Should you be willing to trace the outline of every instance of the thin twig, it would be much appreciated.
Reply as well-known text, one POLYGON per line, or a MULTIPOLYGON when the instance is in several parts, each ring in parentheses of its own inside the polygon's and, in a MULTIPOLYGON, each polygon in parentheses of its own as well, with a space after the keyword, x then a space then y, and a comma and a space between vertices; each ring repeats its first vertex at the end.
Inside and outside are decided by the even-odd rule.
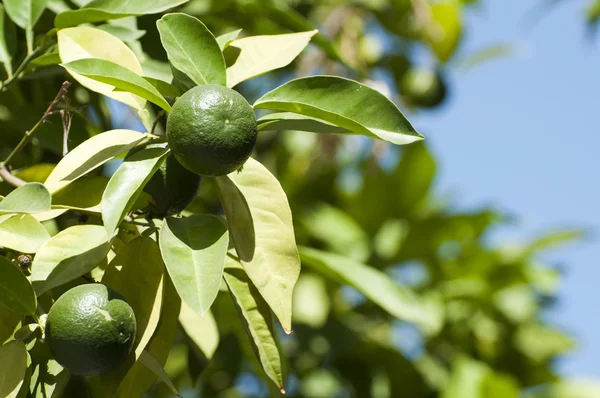
POLYGON ((17 188, 25 184, 27 183, 14 175, 4 166, 0 166, 0 176, 4 181, 17 188))
POLYGON ((13 156, 21 150, 28 142, 30 138, 46 121, 49 116, 50 116, 66 94, 67 94, 68 90, 71 85, 70 81, 65 81, 62 85, 54 100, 49 106, 38 122, 33 126, 31 130, 26 131, 22 139, 4 161, 0 163, 0 167, 5 167, 12 160, 13 156))
POLYGON ((68 152, 68 142, 69 134, 71 126, 71 117, 70 113, 68 109, 64 110, 60 110, 61 120, 62 118, 63 132, 63 158, 68 152))

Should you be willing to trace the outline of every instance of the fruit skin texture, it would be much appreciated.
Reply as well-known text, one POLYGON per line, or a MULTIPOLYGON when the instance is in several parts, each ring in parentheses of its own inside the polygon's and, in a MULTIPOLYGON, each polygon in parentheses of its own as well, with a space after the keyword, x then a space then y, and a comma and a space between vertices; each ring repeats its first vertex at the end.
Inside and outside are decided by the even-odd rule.
POLYGON ((194 87, 179 98, 173 106, 167 120, 166 132, 169 145, 176 159, 187 169, 201 176, 221 176, 232 172, 241 168, 250 155, 256 142, 257 132, 256 119, 252 108, 240 94, 229 88, 218 85, 211 84, 194 87))
POLYGON ((58 298, 49 311, 45 329, 46 337, 51 353, 57 362, 74 374, 88 376, 99 375, 116 367, 127 357, 133 346, 136 332, 136 321, 133 311, 120 294, 101 284, 84 284, 71 289, 58 298))
POLYGON ((411 69, 403 76, 400 82, 400 93, 409 105, 426 108, 433 108, 439 106, 445 99, 447 91, 446 85, 442 77, 439 73, 425 69, 411 69))
MULTIPOLYGON (((180 164, 175 158, 173 154, 169 154, 165 161, 151 178, 144 188, 144 192, 148 193, 152 198, 152 202, 145 210, 149 213, 152 218, 162 218, 179 213, 192 203, 197 195, 201 180, 200 176, 191 172, 180 164)), ((127 158, 142 149, 162 147, 166 144, 149 144, 142 148, 136 148, 129 153, 127 158)))

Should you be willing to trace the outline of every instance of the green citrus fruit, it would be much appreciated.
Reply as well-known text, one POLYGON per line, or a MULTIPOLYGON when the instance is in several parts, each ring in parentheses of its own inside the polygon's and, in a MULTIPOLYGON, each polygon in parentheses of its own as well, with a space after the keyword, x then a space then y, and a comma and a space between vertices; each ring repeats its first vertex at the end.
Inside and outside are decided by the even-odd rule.
POLYGON ((132 309, 122 296, 106 286, 99 284, 84 284, 71 289, 58 298, 48 313, 45 332, 47 341, 51 352, 57 362, 74 374, 79 375, 98 375, 106 372, 116 367, 127 357, 133 346, 136 332, 136 319, 132 309))
POLYGON ((257 126, 255 116, 251 106, 240 94, 229 88, 218 85, 209 84, 194 87, 179 98, 173 106, 167 120, 166 132, 169 145, 176 159, 187 169, 201 176, 218 176, 230 173, 240 168, 250 156, 256 142, 257 132, 257 126))
MULTIPOLYGON (((185 168, 170 154, 165 161, 144 187, 144 191, 151 196, 152 200, 146 211, 154 218, 162 218, 179 213, 187 207, 196 198, 200 183, 201 177, 185 168)), ((142 149, 149 148, 162 147, 166 144, 151 144, 141 148, 136 148, 129 153, 128 157, 142 149)))
POLYGON ((446 85, 440 74, 430 70, 424 69, 411 69, 403 76, 400 82, 400 93, 409 105, 427 108, 433 108, 441 104, 444 100, 446 96, 446 85))

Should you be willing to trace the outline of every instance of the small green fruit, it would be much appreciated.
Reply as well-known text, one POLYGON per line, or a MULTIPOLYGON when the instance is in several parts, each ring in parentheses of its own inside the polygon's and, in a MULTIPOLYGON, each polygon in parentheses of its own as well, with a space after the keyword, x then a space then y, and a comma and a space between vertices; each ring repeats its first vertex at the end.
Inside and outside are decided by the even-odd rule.
POLYGON ((445 100, 447 91, 446 85, 442 77, 439 73, 426 69, 410 69, 401 79, 399 87, 401 95, 409 105, 426 108, 433 108, 439 106, 445 100))

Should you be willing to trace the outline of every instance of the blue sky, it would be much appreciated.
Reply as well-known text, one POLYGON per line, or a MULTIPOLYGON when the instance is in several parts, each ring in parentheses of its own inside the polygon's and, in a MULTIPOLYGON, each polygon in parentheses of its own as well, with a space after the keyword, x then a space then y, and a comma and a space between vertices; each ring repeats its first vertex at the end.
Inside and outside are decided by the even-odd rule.
POLYGON ((598 180, 600 136, 596 119, 600 113, 600 38, 594 42, 587 40, 584 22, 585 1, 564 1, 535 25, 526 23, 524 16, 542 0, 486 0, 480 9, 470 13, 466 40, 460 52, 466 54, 487 44, 511 42, 520 46, 520 56, 493 61, 466 72, 455 67, 451 73, 452 97, 442 110, 419 114, 413 120, 418 129, 425 135, 439 161, 441 172, 438 178, 438 191, 451 193, 459 208, 471 208, 489 204, 518 217, 516 223, 498 231, 493 240, 515 241, 523 237, 531 237, 550 228, 578 226, 592 229, 592 237, 584 242, 557 250, 544 259, 563 265, 567 274, 560 293, 561 302, 550 319, 574 333, 580 343, 578 350, 559 364, 560 370, 567 375, 600 377, 600 320, 597 315, 600 298, 600 269, 599 265, 600 247, 595 236, 600 226, 600 185, 598 180))

